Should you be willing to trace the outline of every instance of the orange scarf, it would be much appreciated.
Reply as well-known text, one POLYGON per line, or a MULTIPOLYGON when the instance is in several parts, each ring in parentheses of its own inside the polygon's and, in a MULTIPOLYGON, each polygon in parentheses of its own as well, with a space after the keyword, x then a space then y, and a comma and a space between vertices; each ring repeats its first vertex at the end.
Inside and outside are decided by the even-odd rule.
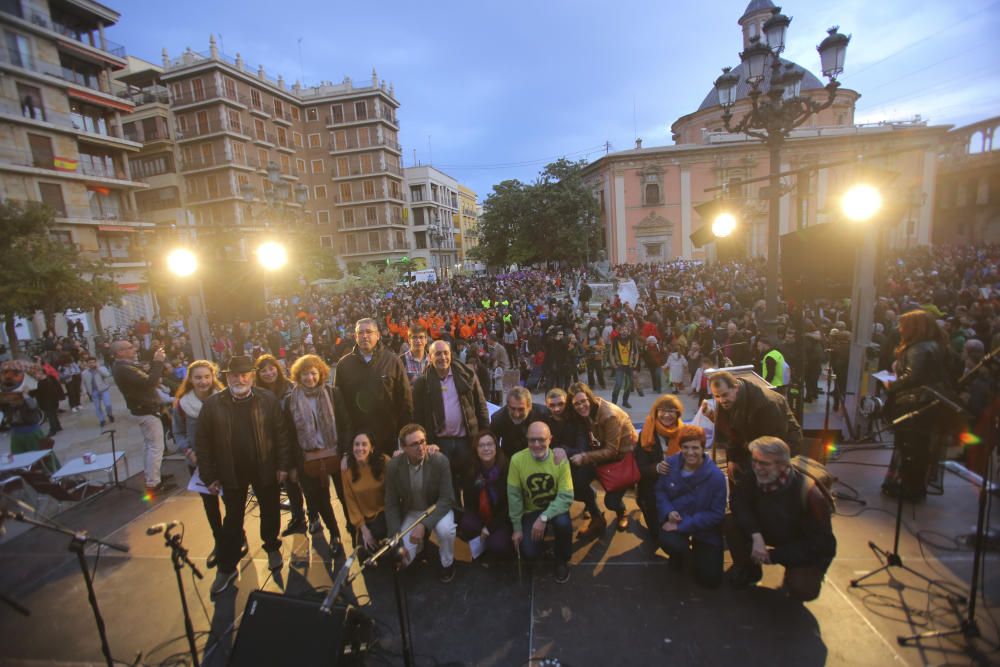
POLYGON ((640 444, 642 448, 648 452, 652 452, 656 441, 654 433, 666 439, 668 444, 665 454, 667 456, 674 454, 680 451, 679 444, 679 431, 683 423, 679 417, 677 423, 673 428, 667 428, 661 424, 654 414, 648 414, 644 424, 640 436, 640 444))

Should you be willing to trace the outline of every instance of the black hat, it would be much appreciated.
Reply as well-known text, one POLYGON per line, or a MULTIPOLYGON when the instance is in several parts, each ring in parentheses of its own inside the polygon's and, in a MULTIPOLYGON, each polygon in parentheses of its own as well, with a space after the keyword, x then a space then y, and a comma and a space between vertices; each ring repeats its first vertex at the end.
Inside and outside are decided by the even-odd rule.
POLYGON ((238 373, 236 374, 251 372, 256 370, 256 368, 251 357, 246 355, 237 355, 230 358, 227 368, 225 368, 223 372, 228 373, 238 373))

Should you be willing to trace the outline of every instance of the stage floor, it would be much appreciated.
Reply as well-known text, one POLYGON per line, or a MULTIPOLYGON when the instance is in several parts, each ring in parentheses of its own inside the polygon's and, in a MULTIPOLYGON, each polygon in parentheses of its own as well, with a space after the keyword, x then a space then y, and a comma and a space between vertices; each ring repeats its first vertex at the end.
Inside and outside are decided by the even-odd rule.
MULTIPOLYGON (((551 657, 573 666, 618 664, 779 665, 997 664, 1000 581, 997 552, 988 553, 977 619, 983 639, 933 639, 916 648, 899 646, 896 636, 958 626, 965 609, 928 590, 927 584, 904 572, 873 577, 865 588, 850 588, 850 580, 879 565, 867 543, 891 548, 896 504, 878 493, 888 453, 887 449, 846 451, 830 468, 868 502, 865 506, 840 500, 835 525, 839 548, 819 600, 804 605, 791 602, 777 591, 781 568, 766 568, 761 586, 744 591, 699 589, 686 574, 669 573, 665 558, 643 542, 644 528, 636 510, 629 533, 608 532, 600 542, 575 542, 571 582, 562 586, 553 581, 549 562, 519 571, 514 563, 485 566, 468 562, 468 551, 460 547, 458 575, 452 584, 439 584, 435 551, 404 573, 419 665, 525 665, 533 657, 551 657)), ((179 519, 187 527, 183 542, 200 568, 212 546, 199 497, 184 491, 148 504, 140 498, 141 476, 128 481, 129 490, 112 489, 59 515, 60 524, 130 546, 129 554, 90 549, 87 558, 96 571, 96 591, 114 658, 130 664, 141 651, 143 664, 158 665, 187 650, 179 598, 169 554, 161 536, 146 536, 148 525, 179 519)), ((0 546, 0 592, 32 610, 27 619, 0 605, 0 659, 3 665, 100 664, 103 660, 83 580, 65 537, 35 528, 0 546)), ((297 596, 321 596, 333 580, 325 538, 299 535, 284 539, 285 566, 275 577, 267 570, 254 515, 246 520, 251 553, 242 563, 237 589, 214 602, 207 595, 215 570, 197 582, 186 569, 183 578, 204 664, 223 665, 248 596, 257 588, 297 596)), ((905 564, 966 594, 972 565, 972 551, 954 540, 975 528, 978 490, 961 478, 946 473, 943 493, 905 511, 900 553, 905 564)), ((355 580, 354 591, 363 612, 375 620, 381 664, 402 664, 391 573, 384 566, 355 580)), ((173 460, 164 467, 186 481, 186 467, 173 460)), ((582 507, 577 502, 571 511, 579 524, 582 507)))

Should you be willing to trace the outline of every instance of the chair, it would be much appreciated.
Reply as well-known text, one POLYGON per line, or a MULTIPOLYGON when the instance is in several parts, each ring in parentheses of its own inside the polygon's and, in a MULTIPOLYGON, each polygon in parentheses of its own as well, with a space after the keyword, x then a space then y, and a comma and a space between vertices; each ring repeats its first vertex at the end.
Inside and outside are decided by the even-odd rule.
POLYGON ((12 495, 18 493, 30 493, 30 502, 33 507, 37 507, 38 501, 37 493, 21 476, 13 475, 0 480, 0 494, 7 495, 12 495))

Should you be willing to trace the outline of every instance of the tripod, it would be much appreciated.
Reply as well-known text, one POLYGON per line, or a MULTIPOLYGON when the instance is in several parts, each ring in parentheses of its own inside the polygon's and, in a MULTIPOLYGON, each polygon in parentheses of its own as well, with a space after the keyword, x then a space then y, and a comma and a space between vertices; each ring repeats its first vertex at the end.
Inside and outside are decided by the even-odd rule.
POLYGON ((110 543, 88 536, 85 531, 75 532, 58 525, 25 517, 23 512, 11 512, 7 510, 0 510, 4 518, 14 520, 63 534, 72 537, 68 549, 76 554, 81 573, 84 579, 88 594, 88 600, 91 607, 98 630, 102 652, 108 667, 113 667, 115 662, 112 657, 107 637, 105 624, 99 608, 93 582, 84 552, 87 545, 91 543, 105 546, 124 553, 130 551, 127 546, 110 543))
MULTIPOLYGON (((891 568, 897 567, 926 582, 929 586, 936 586, 944 590, 948 599, 962 604, 967 600, 962 596, 955 596, 942 584, 905 565, 899 553, 899 545, 901 532, 902 514, 905 495, 901 487, 897 492, 897 503, 893 546, 891 552, 876 545, 873 541, 869 541, 869 547, 883 564, 878 568, 867 573, 856 579, 851 580, 851 588, 859 588, 861 582, 884 571, 889 572, 892 579, 891 568)), ((938 401, 932 401, 917 410, 908 413, 893 421, 892 426, 896 426, 921 415, 939 405, 938 401)), ((900 446, 897 442, 896 446, 900 454, 900 474, 908 470, 912 462, 911 447, 905 444, 900 446)))
MULTIPOLYGON (((187 556, 188 550, 182 546, 182 539, 183 533, 179 535, 171 533, 177 522, 170 522, 163 530, 165 545, 171 549, 171 559, 178 587, 184 619, 185 629, 191 655, 193 667, 199 667, 198 651, 196 647, 194 628, 188 607, 181 572, 185 564, 189 567, 196 578, 202 579, 203 575, 187 556)), ((147 529, 147 534, 151 535, 160 532, 162 524, 147 529)))

